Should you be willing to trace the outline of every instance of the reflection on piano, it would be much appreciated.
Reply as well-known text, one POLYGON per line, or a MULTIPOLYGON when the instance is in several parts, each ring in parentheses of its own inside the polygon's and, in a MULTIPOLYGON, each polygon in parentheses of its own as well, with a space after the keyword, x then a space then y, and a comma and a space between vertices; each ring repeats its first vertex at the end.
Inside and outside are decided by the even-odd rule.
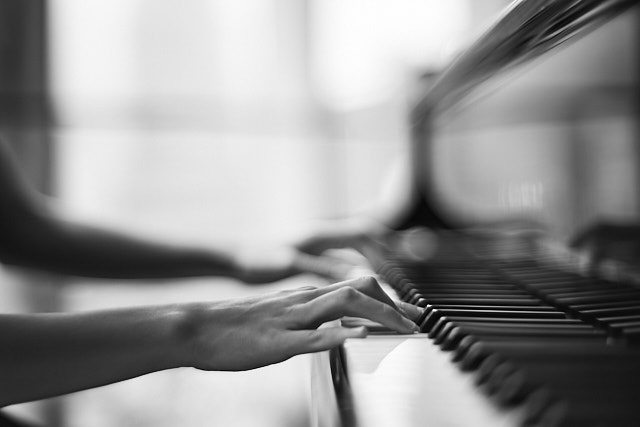
MULTIPOLYGON (((543 54, 577 34, 583 34, 638 2, 621 0, 522 0, 514 2, 488 31, 452 63, 419 100, 412 112, 414 195, 394 225, 398 229, 420 226, 423 231, 399 232, 390 240, 360 248, 393 296, 426 308, 420 321, 421 333, 413 336, 392 335, 373 325, 368 339, 347 341, 343 347, 314 358, 313 394, 314 426, 640 426, 640 288, 637 281, 587 274, 582 267, 583 260, 539 229, 516 230, 512 227, 461 228, 434 202, 439 195, 432 169, 423 167, 424 159, 434 160, 434 128, 440 117, 467 99, 493 76, 543 54)), ((344 323, 361 324, 361 319, 344 319, 344 323)))

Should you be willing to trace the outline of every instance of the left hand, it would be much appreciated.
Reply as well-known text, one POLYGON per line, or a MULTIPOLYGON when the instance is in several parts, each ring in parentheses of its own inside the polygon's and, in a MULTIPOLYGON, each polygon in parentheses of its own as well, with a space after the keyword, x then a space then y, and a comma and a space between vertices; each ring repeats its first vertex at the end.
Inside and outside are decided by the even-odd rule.
POLYGON ((336 280, 343 280, 355 266, 349 261, 326 255, 319 256, 302 253, 293 248, 287 247, 269 249, 259 248, 237 252, 233 258, 233 276, 244 283, 251 284, 268 283, 285 279, 300 274, 309 273, 336 280))
POLYGON ((303 233, 293 242, 293 246, 302 253, 306 253, 312 255, 320 255, 326 251, 331 249, 344 248, 351 248, 358 249, 364 244, 369 243, 373 240, 383 239, 393 231, 380 223, 367 218, 355 218, 353 219, 339 220, 329 221, 322 224, 318 224, 313 228, 303 233))

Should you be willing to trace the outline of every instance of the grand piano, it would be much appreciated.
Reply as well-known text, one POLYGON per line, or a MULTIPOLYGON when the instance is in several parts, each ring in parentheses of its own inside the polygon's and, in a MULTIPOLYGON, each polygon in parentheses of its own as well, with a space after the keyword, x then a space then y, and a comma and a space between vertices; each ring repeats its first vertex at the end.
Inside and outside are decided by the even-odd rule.
MULTIPOLYGON (((365 339, 348 340, 342 347, 312 357, 312 426, 640 426, 640 284, 633 256, 600 260, 616 251, 578 251, 568 245, 572 238, 601 218, 614 217, 637 221, 638 134, 637 0, 516 0, 441 73, 424 75, 409 122, 411 141, 411 188, 389 225, 399 231, 383 240, 373 239, 358 247, 391 296, 426 308, 417 335, 396 335, 358 319, 343 319, 344 324, 368 324, 371 334, 365 339)), ((596 246, 621 239, 628 250, 638 244, 637 226, 592 228, 596 246)), ((591 236, 585 231, 575 242, 582 244, 591 236)))

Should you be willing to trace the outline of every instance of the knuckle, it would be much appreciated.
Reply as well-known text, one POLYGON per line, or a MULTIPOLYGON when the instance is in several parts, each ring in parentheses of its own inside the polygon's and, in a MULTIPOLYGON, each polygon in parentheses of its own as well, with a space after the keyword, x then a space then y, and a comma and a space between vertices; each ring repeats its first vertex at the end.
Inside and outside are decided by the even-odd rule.
POLYGON ((364 276, 359 279, 359 281, 362 287, 366 289, 372 290, 378 287, 378 283, 377 279, 373 276, 368 275, 370 276, 364 276))
POLYGON ((291 329, 302 329, 306 327, 309 321, 306 315, 306 311, 304 305, 295 305, 288 308, 285 313, 285 316, 287 324, 291 329))
POLYGON ((323 346, 324 338, 320 333, 314 333, 309 336, 307 345, 313 350, 317 350, 323 346))
POLYGON ((381 304, 381 310, 385 316, 394 316, 396 313, 397 315, 396 310, 393 309, 393 308, 386 304, 381 304))
POLYGON ((387 304, 382 303, 380 309, 382 314, 385 318, 392 319, 399 319, 402 317, 395 308, 387 304))
POLYGON ((341 300, 349 302, 356 300, 359 296, 359 293, 355 288, 351 287, 345 287, 336 291, 339 296, 341 300))
POLYGON ((319 296, 320 288, 316 286, 306 286, 293 291, 295 296, 299 297, 303 301, 308 301, 319 296))

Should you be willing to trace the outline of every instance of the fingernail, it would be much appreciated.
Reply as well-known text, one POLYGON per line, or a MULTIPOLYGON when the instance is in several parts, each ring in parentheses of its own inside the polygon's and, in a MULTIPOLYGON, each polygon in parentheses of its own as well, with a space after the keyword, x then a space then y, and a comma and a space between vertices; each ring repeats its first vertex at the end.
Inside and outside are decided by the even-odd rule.
POLYGON ((408 319, 404 319, 404 322, 408 329, 412 331, 416 331, 418 327, 414 322, 408 319))
POLYGON ((399 309, 404 313, 406 314, 408 309, 412 310, 411 311, 415 310, 420 314, 424 312, 425 308, 412 304, 404 302, 401 302, 401 305, 399 305, 399 309))

